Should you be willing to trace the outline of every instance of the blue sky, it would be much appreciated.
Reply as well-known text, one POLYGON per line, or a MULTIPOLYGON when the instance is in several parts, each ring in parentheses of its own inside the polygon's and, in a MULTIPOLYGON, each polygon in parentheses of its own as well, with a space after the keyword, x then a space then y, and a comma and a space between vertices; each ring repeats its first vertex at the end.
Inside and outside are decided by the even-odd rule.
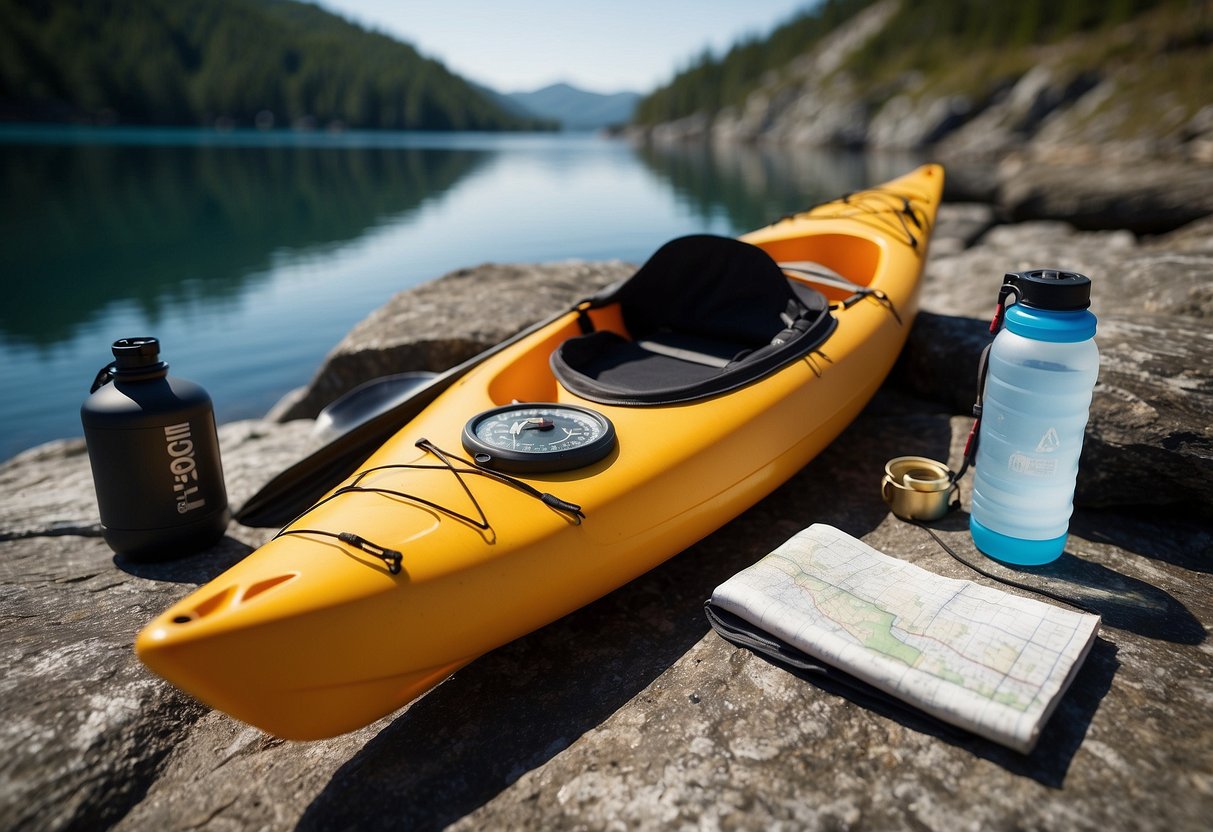
POLYGON ((318 4, 370 28, 374 28, 411 43, 425 55, 441 60, 450 70, 503 92, 530 91, 562 80, 595 92, 648 91, 666 81, 707 47, 720 53, 746 34, 764 34, 811 4, 811 0, 603 0, 592 2, 573 0, 462 0, 447 3, 394 0, 319 0, 318 4))

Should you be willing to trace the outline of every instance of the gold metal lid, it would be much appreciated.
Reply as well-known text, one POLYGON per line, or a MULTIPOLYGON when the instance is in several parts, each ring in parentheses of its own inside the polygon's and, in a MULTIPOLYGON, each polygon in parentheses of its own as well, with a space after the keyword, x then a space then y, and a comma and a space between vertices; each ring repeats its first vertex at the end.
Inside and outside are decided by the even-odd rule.
POLYGON ((953 491, 959 488, 954 482, 952 473, 945 464, 923 457, 911 456, 893 458, 886 464, 881 486, 882 497, 896 516, 908 520, 937 520, 947 514, 953 491))

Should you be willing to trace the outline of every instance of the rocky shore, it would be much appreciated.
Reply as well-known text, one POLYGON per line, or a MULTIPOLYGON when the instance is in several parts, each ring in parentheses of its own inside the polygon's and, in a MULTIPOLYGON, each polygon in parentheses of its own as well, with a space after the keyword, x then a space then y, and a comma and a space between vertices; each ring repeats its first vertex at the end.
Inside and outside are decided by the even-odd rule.
POLYGON ((880 0, 837 27, 829 36, 778 70, 769 71, 738 103, 665 121, 623 128, 633 140, 661 143, 769 144, 786 146, 862 148, 872 152, 929 149, 936 158, 998 160, 1014 153, 1028 157, 1034 165, 1113 165, 1123 169, 1161 157, 1196 165, 1213 163, 1213 100, 1197 78, 1207 76, 1209 4, 1193 3, 1145 13, 1128 22, 1033 47, 1017 58, 1013 48, 1000 55, 987 44, 971 43, 944 65, 903 65, 874 81, 871 71, 857 70, 851 61, 891 31, 902 41, 908 5, 897 0, 880 0))
MULTIPOLYGON (((134 634, 154 613, 247 554, 272 532, 231 524, 227 538, 208 552, 169 564, 137 564, 113 556, 101 539, 83 442, 66 440, 33 449, 0 466, 0 749, 0 828, 33 829, 672 828, 1204 830, 1213 814, 1213 654, 1208 637, 1213 613, 1213 225, 1213 207, 1161 187, 1116 192, 1105 177, 1086 178, 1087 207, 1069 201, 1066 183, 1019 184, 1026 196, 978 173, 958 184, 993 199, 944 205, 933 242, 920 313, 898 367, 868 408, 826 452, 763 502, 656 570, 560 621, 481 658, 413 705, 360 731, 318 743, 283 742, 207 709, 148 674, 130 651, 134 634), (968 428, 976 361, 1002 272, 1042 266, 1074 269, 1092 276, 1102 358, 1067 553, 1048 568, 1014 571, 984 561, 989 570, 1068 595, 1100 610, 1104 625, 1091 654, 1031 756, 1019 755, 980 739, 832 694, 721 640, 709 630, 700 607, 712 588, 814 521, 835 525, 883 551, 945 575, 987 582, 947 556, 922 530, 891 517, 877 492, 884 461, 917 453, 957 464, 968 428), (1168 202, 1194 216, 1157 217, 1168 202), (1136 222, 1109 220, 1118 209, 1136 222)), ((223 425, 220 432, 229 494, 235 506, 313 445, 310 420, 327 401, 366 379, 393 372, 446 368, 632 270, 626 263, 577 263, 471 267, 399 295, 337 345, 313 381, 264 420, 223 425), (470 303, 490 283, 501 304, 470 303)), ((941 536, 963 555, 977 561, 962 512, 938 523, 941 536)))

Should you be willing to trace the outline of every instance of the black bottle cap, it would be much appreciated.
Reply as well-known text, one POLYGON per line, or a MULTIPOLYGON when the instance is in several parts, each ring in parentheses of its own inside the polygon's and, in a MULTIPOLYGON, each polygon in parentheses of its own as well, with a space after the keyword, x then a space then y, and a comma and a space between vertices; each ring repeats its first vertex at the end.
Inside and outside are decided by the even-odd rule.
POLYGON ((136 337, 120 339, 112 343, 112 352, 116 360, 113 365, 115 372, 120 375, 126 373, 145 373, 151 371, 166 370, 168 365, 159 359, 160 347, 156 337, 136 337))
POLYGON ((1015 285, 1019 297, 1017 302, 1034 308, 1058 311, 1075 311, 1089 308, 1091 282, 1089 278, 1079 273, 1052 269, 1036 269, 1006 275, 1003 283, 1015 285))

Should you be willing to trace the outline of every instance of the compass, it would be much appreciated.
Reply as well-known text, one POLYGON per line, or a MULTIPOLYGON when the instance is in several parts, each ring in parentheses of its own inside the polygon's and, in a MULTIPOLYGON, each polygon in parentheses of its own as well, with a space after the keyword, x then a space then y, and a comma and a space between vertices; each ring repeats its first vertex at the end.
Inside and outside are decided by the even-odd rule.
POLYGON ((607 417, 593 410, 577 406, 551 403, 517 403, 491 409, 480 413, 466 423, 461 442, 478 464, 496 470, 519 473, 540 473, 577 469, 601 460, 611 452, 616 442, 614 427, 607 417))

